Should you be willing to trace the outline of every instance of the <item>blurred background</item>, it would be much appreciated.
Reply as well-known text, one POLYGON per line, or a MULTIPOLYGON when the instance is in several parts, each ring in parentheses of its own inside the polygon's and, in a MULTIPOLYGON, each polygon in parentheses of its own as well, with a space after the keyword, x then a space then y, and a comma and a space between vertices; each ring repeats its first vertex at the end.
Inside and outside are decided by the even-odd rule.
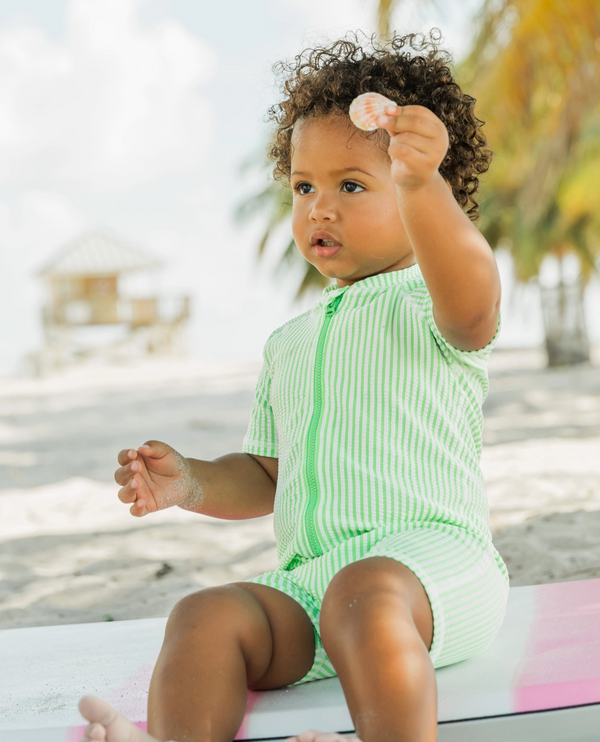
POLYGON ((502 279, 502 331, 490 363, 490 393, 486 401, 482 467, 488 488, 494 537, 516 584, 600 576, 600 475, 600 187, 600 7, 597 0, 341 0, 232 0, 226 3, 162 0, 3 0, 0 11, 0 627, 166 615, 176 599, 196 588, 253 575, 275 565, 271 519, 235 523, 217 522, 177 510, 134 521, 118 501, 112 477, 118 451, 152 438, 164 439, 185 455, 210 459, 241 448, 265 340, 275 328, 315 304, 328 281, 302 259, 293 244, 285 188, 271 179, 266 153, 271 134, 265 111, 280 99, 271 65, 316 43, 332 41, 353 30, 379 34, 442 31, 440 46, 452 53, 457 82, 478 101, 475 109, 494 155, 490 171, 480 178, 480 228, 493 248, 502 279))

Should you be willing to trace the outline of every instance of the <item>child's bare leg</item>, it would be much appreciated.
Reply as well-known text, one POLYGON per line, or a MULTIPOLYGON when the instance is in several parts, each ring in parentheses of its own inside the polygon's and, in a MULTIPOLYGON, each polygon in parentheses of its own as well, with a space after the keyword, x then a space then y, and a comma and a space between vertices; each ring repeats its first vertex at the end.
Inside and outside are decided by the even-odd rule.
POLYGON ((315 645, 312 625, 307 615, 297 602, 282 592, 266 586, 249 583, 239 583, 202 591, 186 597, 175 606, 168 621, 163 645, 151 681, 148 703, 148 736, 101 699, 89 696, 83 698, 78 708, 90 723, 83 739, 111 742, 144 742, 173 740, 177 742, 231 742, 243 721, 248 689, 263 690, 284 686, 300 679, 308 672, 314 660, 315 645))
POLYGON ((330 583, 322 605, 320 624, 322 641, 340 679, 358 736, 364 742, 434 742, 437 737, 437 687, 434 669, 429 656, 433 633, 433 622, 429 600, 419 580, 407 567, 387 557, 372 557, 350 564, 339 572, 330 583))
POLYGON ((180 742, 231 742, 242 723, 246 706, 247 687, 257 690, 271 689, 292 683, 302 678, 309 670, 314 660, 315 645, 312 625, 306 613, 296 601, 278 590, 254 583, 238 583, 205 590, 186 597, 175 606, 168 620, 164 641, 151 681, 148 702, 148 732, 159 740, 176 740, 180 742))

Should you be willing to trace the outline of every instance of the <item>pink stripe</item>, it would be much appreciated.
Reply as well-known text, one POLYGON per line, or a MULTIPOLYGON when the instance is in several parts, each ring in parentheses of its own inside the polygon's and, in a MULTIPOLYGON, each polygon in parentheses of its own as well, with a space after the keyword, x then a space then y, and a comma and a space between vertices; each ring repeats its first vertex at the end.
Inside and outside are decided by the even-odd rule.
POLYGON ((234 739, 235 740, 244 740, 249 730, 250 716, 252 711, 261 697, 263 692, 256 692, 248 690, 246 713, 243 722, 234 739))
POLYGON ((513 707, 516 712, 531 711, 600 702, 600 579, 535 586, 535 603, 534 618, 531 626, 528 644, 525 650, 513 692, 513 707))
POLYGON ((600 701, 600 678, 560 683, 545 685, 540 685, 518 688, 520 706, 519 711, 530 711, 581 705, 588 703, 594 703, 600 701))
POLYGON ((118 711, 129 719, 137 719, 145 721, 147 717, 147 700, 150 681, 157 657, 156 656, 142 665, 119 686, 106 695, 106 700, 114 706, 118 711))
MULTIPOLYGON (((142 665, 120 685, 106 695, 106 700, 114 706, 116 710, 130 720, 136 719, 140 720, 131 723, 147 733, 147 697, 149 684, 153 669, 157 658, 153 658, 142 665)), ((80 742, 82 736, 86 726, 75 726, 68 730, 65 742, 80 742)))

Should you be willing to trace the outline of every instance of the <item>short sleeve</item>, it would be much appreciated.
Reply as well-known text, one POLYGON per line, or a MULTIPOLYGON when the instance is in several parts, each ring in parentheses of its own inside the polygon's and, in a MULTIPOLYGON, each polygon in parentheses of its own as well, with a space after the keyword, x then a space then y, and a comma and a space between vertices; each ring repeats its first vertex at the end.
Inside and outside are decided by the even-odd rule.
POLYGON ((273 411, 270 400, 271 384, 271 374, 268 364, 265 358, 256 387, 249 425, 243 443, 243 452, 261 456, 278 458, 279 454, 278 447, 278 440, 273 411))
POLYGON ((463 365, 481 368, 485 366, 490 355, 497 342, 501 328, 501 317, 499 312, 497 328, 493 338, 483 347, 479 349, 469 351, 456 348, 444 337, 435 322, 433 314, 433 305, 430 299, 425 305, 425 314, 430 332, 431 332, 437 345, 448 362, 456 361, 463 365))

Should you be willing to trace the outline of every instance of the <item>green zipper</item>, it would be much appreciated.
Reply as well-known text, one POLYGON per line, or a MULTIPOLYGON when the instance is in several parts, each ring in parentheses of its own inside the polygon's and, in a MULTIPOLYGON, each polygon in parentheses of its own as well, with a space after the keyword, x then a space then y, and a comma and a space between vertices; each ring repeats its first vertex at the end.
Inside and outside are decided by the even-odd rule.
POLYGON ((315 458, 315 451, 317 434, 322 408, 322 387, 323 383, 322 370, 323 351, 327 332, 333 317, 343 297, 342 292, 326 307, 324 322, 318 340, 314 374, 315 392, 315 401, 313 413, 309 428, 308 437, 307 476, 309 491, 309 498, 305 515, 305 525, 310 548, 315 556, 322 555, 323 550, 318 538, 314 520, 318 497, 315 458))

